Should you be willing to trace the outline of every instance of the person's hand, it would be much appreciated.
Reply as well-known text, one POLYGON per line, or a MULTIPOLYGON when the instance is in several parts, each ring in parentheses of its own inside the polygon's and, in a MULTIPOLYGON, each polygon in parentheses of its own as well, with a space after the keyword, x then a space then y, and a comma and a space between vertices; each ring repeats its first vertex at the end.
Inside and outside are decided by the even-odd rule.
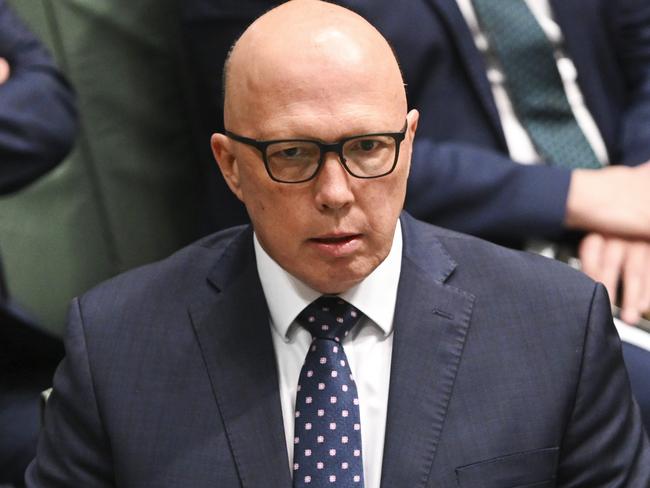
POLYGON ((611 166, 596 170, 577 169, 573 171, 566 206, 565 226, 570 229, 575 229, 609 235, 617 235, 626 238, 650 240, 650 161, 637 167, 611 166))
POLYGON ((619 283, 622 283, 621 312, 621 319, 630 324, 637 324, 642 314, 650 309, 650 242, 627 240, 616 237, 611 237, 596 233, 591 233, 584 237, 579 247, 579 255, 582 265, 582 270, 594 280, 602 282, 607 289, 612 303, 616 304, 619 283))
POLYGON ((10 71, 10 67, 8 62, 4 58, 0 57, 0 84, 2 84, 8 80, 9 79, 10 71))

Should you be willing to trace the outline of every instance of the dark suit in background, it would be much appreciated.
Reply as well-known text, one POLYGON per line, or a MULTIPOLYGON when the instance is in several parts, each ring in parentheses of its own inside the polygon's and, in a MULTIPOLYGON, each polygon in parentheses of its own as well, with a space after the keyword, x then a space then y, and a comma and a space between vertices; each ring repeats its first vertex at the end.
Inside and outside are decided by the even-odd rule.
MULTIPOLYGON (((602 286, 560 264, 424 224, 402 215, 404 247, 396 310, 382 487, 466 487, 501 488, 508 486, 646 486, 650 479, 650 450, 636 405, 630 401, 628 381, 620 359, 620 343, 611 322, 607 297, 602 286)), ((66 341, 67 356, 56 375, 37 458, 27 472, 28 487, 80 486, 105 487, 291 487, 268 310, 255 263, 251 229, 245 226, 210 236, 163 261, 117 277, 73 301, 66 341)))
MULTIPOLYGON (((569 171, 546 166, 522 166, 510 160, 482 58, 455 1, 443 0, 407 0, 397 10, 387 2, 350 2, 359 12, 368 17, 394 45, 404 71, 411 104, 422 112, 408 196, 407 208, 418 217, 441 225, 503 242, 516 243, 535 237, 554 239, 563 238, 564 205, 569 181, 569 171)), ((612 164, 637 164, 650 160, 650 4, 643 0, 595 0, 586 4, 578 0, 550 0, 554 15, 565 38, 565 50, 576 66, 579 84, 586 104, 602 135, 612 164)))
POLYGON ((8 6, 5 0, 0 0, 0 56, 9 62, 11 69, 10 78, 0 86, 0 195, 18 190, 58 164, 69 151, 76 132, 76 115, 73 92, 54 64, 53 60, 43 46, 8 6))
MULTIPOLYGON (((8 61, 10 68, 10 79, 0 85, 0 196, 17 191, 59 163, 70 149, 76 129, 76 115, 72 90, 57 69, 43 46, 9 8, 4 0, 0 0, 0 57, 8 61)), ((39 424, 39 392, 50 385, 53 369, 64 353, 61 342, 45 333, 10 300, 8 287, 4 280, 0 260, 0 483, 22 484, 23 471, 35 453, 39 424)))
POLYGON ((199 226, 203 234, 249 222, 244 206, 230 191, 222 177, 215 169, 215 163, 210 147, 210 137, 215 132, 223 130, 222 81, 222 70, 228 51, 238 37, 253 20, 275 5, 282 3, 269 0, 248 0, 240 2, 236 0, 215 1, 211 0, 184 0, 179 2, 182 18, 182 30, 189 73, 192 106, 197 122, 194 133, 194 144, 199 153, 203 187, 200 207, 204 215, 199 217, 199 226))
MULTIPOLYGON (((570 175, 568 170, 545 166, 521 166, 510 159, 483 62, 455 0, 405 0, 397 5, 390 1, 345 0, 336 2, 358 12, 376 26, 394 47, 404 74, 410 106, 417 108, 421 114, 406 204, 408 210, 418 218, 440 225, 515 246, 532 237, 563 239, 566 234, 562 224, 570 175)), ((578 0, 550 0, 556 19, 565 37, 567 53, 575 63, 585 101, 603 137, 612 163, 633 165, 650 160, 650 5, 644 0, 595 0, 586 4, 578 0)), ((182 3, 190 69, 194 69, 195 89, 202 126, 197 143, 205 149, 204 166, 212 168, 213 162, 208 150, 209 135, 222 127, 220 73, 227 50, 248 23, 278 2, 263 0, 233 1, 189 0, 182 3)), ((223 228, 234 220, 243 222, 246 218, 241 206, 219 181, 208 183, 224 190, 211 194, 213 203, 208 224, 213 229, 223 228)))

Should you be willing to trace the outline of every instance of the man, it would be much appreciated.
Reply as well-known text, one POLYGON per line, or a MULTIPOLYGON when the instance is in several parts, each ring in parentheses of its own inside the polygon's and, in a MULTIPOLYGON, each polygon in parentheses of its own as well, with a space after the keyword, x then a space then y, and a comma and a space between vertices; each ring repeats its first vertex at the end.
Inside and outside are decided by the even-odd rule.
MULTIPOLYGON (((7 195, 24 187, 58 164, 71 148, 76 130, 76 115, 73 92, 43 46, 9 7, 4 0, 0 0, 0 196, 7 195)), ((39 401, 41 391, 49 386, 54 368, 64 354, 61 341, 49 336, 10 300, 9 287, 5 282, 0 258, 0 486, 9 483, 21 487, 25 469, 35 454, 40 422, 39 401)))
POLYGON ((413 0, 409 7, 390 15, 376 5, 354 2, 356 7, 393 42, 407 79, 411 103, 430 115, 444 111, 445 118, 425 117, 422 122, 407 206, 417 217, 494 240, 522 246, 533 238, 559 242, 576 241, 572 231, 587 233, 579 252, 586 272, 606 285, 612 299, 616 298, 619 278, 623 280, 622 317, 630 323, 636 323, 641 313, 650 309, 650 201, 650 164, 641 164, 650 160, 650 67, 649 59, 650 5, 642 0, 595 1, 586 6, 580 1, 537 1, 511 0, 498 4, 503 16, 517 4, 527 4, 552 44, 572 109, 604 168, 595 171, 550 164, 518 164, 543 162, 544 156, 526 131, 513 99, 510 83, 496 53, 494 32, 490 32, 478 6, 490 2, 474 0, 440 1, 413 0), (431 187, 445 181, 443 192, 430 191, 431 187))
POLYGON ((26 473, 27 486, 246 486, 283 487, 322 486, 645 486, 650 480, 650 450, 625 374, 604 288, 562 265, 423 224, 401 214, 419 113, 408 110, 400 70, 386 41, 365 20, 340 7, 310 0, 297 0, 274 9, 253 23, 235 45, 226 68, 225 133, 212 136, 212 147, 227 184, 246 206, 253 226, 235 228, 211 236, 163 261, 113 279, 73 302, 66 345, 67 356, 56 375, 37 457, 26 473))
MULTIPOLYGON (((650 159, 650 70, 648 52, 650 12, 646 1, 630 0, 585 2, 548 0, 510 0, 501 2, 486 0, 411 0, 400 9, 388 1, 342 0, 337 2, 363 15, 388 38, 400 59, 411 104, 423 113, 414 150, 406 209, 420 219, 517 248, 525 248, 564 259, 579 252, 583 272, 606 286, 611 302, 620 306, 620 318, 629 324, 638 324, 641 314, 650 308, 650 215, 650 164, 633 167, 650 159), (518 5, 529 6, 551 42, 575 116, 586 128, 603 169, 597 171, 556 166, 542 160, 511 104, 508 83, 495 58, 487 29, 478 21, 473 4, 492 4, 502 16, 518 5)), ((209 0, 188 0, 182 3, 186 38, 194 71, 195 92, 199 95, 204 140, 220 126, 221 104, 213 81, 220 78, 218 59, 252 18, 278 2, 267 0, 241 0, 234 4, 209 0)), ((650 425, 648 370, 650 359, 633 338, 642 333, 617 321, 624 344, 624 353, 636 397, 640 401, 646 424, 650 425)), ((216 229, 246 221, 245 213, 220 177, 206 175, 208 228, 216 229)), ((203 167, 211 168, 211 157, 207 153, 203 167)), ((502 21, 510 33, 515 22, 502 21)))
MULTIPOLYGON (((407 8, 396 11, 387 3, 382 7, 373 2, 353 2, 354 7, 391 40, 400 59, 409 90, 410 102, 424 113, 413 158, 406 208, 419 218, 513 246, 548 251, 551 244, 564 252, 577 252, 584 272, 606 286, 612 302, 620 306, 620 319, 634 325, 650 307, 650 201, 650 164, 644 164, 650 157, 650 3, 630 0, 583 2, 571 0, 509 0, 500 2, 485 0, 412 0, 407 8), (529 9, 556 60, 548 69, 557 71, 575 119, 602 167, 596 171, 553 164, 533 138, 517 101, 515 86, 503 62, 505 53, 496 49, 500 39, 516 30, 507 17, 520 9, 529 9), (486 8, 492 6, 504 20, 500 29, 486 18, 486 8)), ((650 427, 650 404, 648 400, 650 356, 634 344, 635 331, 619 322, 626 364, 646 422, 650 427)), ((535 55, 528 46, 523 62, 535 55)))
MULTIPOLYGON (((650 165, 633 166, 650 160, 650 68, 648 64, 649 6, 645 0, 599 0, 588 4, 575 0, 527 1, 536 12, 547 10, 544 23, 566 38, 558 40, 566 58, 573 60, 581 108, 593 118, 605 161, 612 163, 603 171, 573 170, 542 164, 522 164, 521 151, 516 154, 509 150, 527 135, 521 128, 510 134, 512 115, 504 122, 492 92, 484 53, 475 44, 476 21, 470 0, 410 0, 398 9, 389 1, 342 0, 337 2, 358 12, 376 26, 393 45, 400 60, 407 85, 410 104, 424 113, 415 149, 406 208, 420 219, 518 248, 534 239, 575 244, 580 236, 587 235, 580 250, 585 273, 605 284, 613 301, 617 301, 619 280, 625 285, 620 300, 624 320, 635 324, 643 311, 650 309, 650 191, 650 165)), ((195 90, 200 94, 201 120, 208 134, 221 124, 216 121, 220 106, 214 84, 220 66, 213 59, 223 55, 246 22, 278 2, 267 0, 241 0, 234 4, 212 0, 188 0, 183 3, 186 36, 194 69, 195 90)), ((211 205, 206 209, 213 229, 244 221, 244 214, 219 179, 206 177, 211 205)), ((510 9, 510 3, 494 2, 502 10, 510 9)), ((524 150, 523 159, 531 163, 530 151, 524 150)))

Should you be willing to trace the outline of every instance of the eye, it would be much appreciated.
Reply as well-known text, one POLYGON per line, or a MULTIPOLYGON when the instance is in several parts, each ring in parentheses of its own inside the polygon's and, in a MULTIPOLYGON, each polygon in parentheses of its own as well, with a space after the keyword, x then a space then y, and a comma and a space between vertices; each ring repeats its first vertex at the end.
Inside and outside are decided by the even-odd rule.
POLYGON ((380 141, 372 139, 362 139, 355 142, 353 149, 360 152, 369 152, 377 149, 380 144, 380 141))
POLYGON ((292 161, 310 159, 314 157, 314 153, 319 150, 311 144, 307 144, 292 142, 287 142, 285 143, 280 143, 272 145, 268 150, 270 158, 287 161, 292 161))
POLYGON ((291 148, 287 148, 280 151, 280 156, 287 158, 294 158, 300 156, 301 150, 301 148, 297 147, 289 147, 291 148))
POLYGON ((344 148, 344 150, 348 155, 358 157, 374 157, 380 154, 390 147, 391 143, 390 139, 379 136, 377 137, 363 137, 349 141, 344 148))

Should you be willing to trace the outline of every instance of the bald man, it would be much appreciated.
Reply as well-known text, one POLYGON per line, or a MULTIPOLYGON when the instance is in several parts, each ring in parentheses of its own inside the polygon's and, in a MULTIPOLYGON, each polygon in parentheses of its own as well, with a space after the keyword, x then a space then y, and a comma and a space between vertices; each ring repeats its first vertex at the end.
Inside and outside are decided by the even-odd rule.
POLYGON ((604 288, 563 265, 424 224, 401 212, 419 113, 408 110, 397 62, 385 40, 362 18, 341 7, 312 0, 296 0, 270 11, 251 25, 235 45, 227 65, 224 133, 212 136, 212 149, 229 188, 245 205, 253 225, 219 232, 157 263, 112 279, 72 302, 66 344, 67 356, 56 374, 37 457, 26 473, 28 487, 307 487, 311 486, 380 487, 649 486, 650 450, 624 370, 604 288))

